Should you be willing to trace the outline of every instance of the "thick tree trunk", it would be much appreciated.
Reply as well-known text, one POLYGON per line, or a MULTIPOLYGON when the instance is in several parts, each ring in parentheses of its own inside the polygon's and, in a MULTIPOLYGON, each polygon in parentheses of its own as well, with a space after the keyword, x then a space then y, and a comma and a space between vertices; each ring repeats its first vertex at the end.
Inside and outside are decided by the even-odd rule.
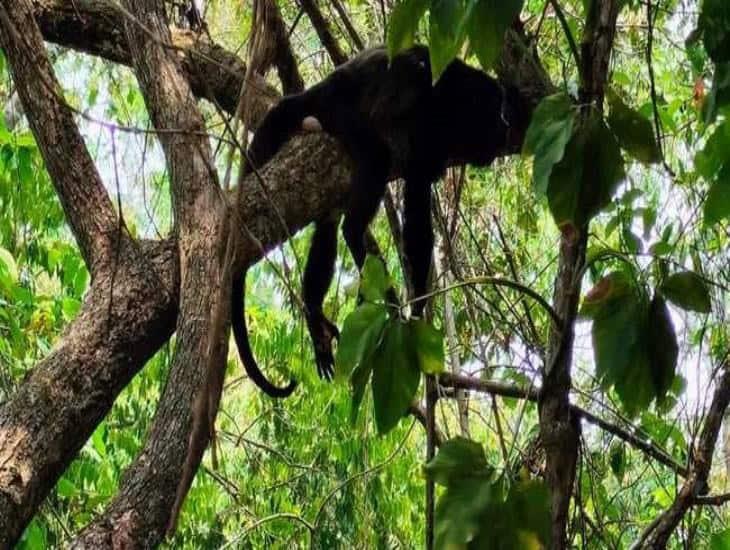
POLYGON ((127 242, 121 249, 117 269, 98 275, 87 294, 83 308, 51 353, 36 366, 9 401, 0 407, 0 548, 7 548, 15 542, 57 480, 110 409, 118 394, 145 363, 171 335, 177 311, 177 301, 175 280, 177 255, 171 242, 131 244, 127 242))

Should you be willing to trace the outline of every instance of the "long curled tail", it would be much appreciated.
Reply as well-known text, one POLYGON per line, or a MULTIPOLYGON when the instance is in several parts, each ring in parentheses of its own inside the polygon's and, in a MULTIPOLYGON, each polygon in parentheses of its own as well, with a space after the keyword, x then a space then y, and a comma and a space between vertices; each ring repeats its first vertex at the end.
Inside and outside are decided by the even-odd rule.
MULTIPOLYGON (((312 93, 305 92, 283 98, 273 109, 269 111, 255 134, 247 154, 248 158, 244 170, 244 174, 250 173, 254 170, 264 166, 301 127, 303 121, 311 109, 312 93)), ((244 314, 245 308, 244 299, 246 270, 234 278, 232 292, 232 325, 234 336, 244 368, 251 379, 258 387, 271 397, 280 398, 289 397, 298 383, 292 379, 286 387, 275 386, 263 374, 259 367, 251 349, 244 314)))
POLYGON ((257 363, 250 346, 244 312, 245 308, 244 301, 244 291, 246 270, 233 279, 232 298, 232 325, 234 336, 245 371, 254 383, 269 396, 276 398, 284 398, 289 396, 297 386, 297 382, 293 379, 284 387, 275 386, 264 376, 257 363))

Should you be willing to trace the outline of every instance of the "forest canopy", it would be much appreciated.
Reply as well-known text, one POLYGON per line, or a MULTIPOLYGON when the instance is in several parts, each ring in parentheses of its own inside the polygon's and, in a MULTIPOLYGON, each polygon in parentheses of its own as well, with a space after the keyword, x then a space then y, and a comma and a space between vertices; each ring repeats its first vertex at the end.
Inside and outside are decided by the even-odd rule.
MULTIPOLYGON (((0 5, 0 511, 0 548, 495 548, 730 549, 730 432, 725 424, 730 396, 730 2, 722 0, 1 0, 0 5), (310 120, 263 165, 247 169, 247 146, 280 99, 313 87, 367 48, 384 46, 391 61, 416 44, 426 45, 433 86, 456 59, 491 76, 502 96, 523 98, 528 129, 510 136, 490 166, 467 166, 454 157, 424 206, 435 236, 427 293, 416 292, 404 242, 404 174, 394 169, 365 241, 369 253, 361 271, 339 237, 333 284, 324 300, 324 313, 340 330, 334 345, 334 381, 319 378, 301 285, 314 223, 338 223, 357 165, 347 147, 310 120), (268 397, 247 377, 230 333, 231 318, 242 313, 259 367, 278 386, 296 378, 297 389, 286 400, 268 397), (246 271, 245 304, 232 302, 232 283, 246 271), (410 315, 414 304, 426 306, 423 316, 410 315)), ((422 140, 448 144, 464 137, 432 126, 422 140)), ((505 98, 498 116, 509 127, 510 112, 505 98)), ((406 81, 391 98, 394 106, 410 88, 406 81)), ((495 136, 496 128, 484 125, 479 136, 495 136)))

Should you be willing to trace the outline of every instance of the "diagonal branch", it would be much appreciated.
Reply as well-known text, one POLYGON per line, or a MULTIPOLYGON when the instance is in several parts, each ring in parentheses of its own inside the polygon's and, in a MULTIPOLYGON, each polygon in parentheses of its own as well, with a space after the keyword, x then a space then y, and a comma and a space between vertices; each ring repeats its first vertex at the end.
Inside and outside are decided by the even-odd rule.
MULTIPOLYGON (((632 432, 608 421, 577 405, 571 404, 571 413, 581 419, 600 428, 622 440, 658 462, 669 468, 678 475, 685 477, 689 474, 688 469, 677 461, 663 449, 644 439, 632 432)), ((506 397, 525 399, 536 402, 539 398, 539 391, 534 388, 526 388, 491 380, 484 380, 448 373, 439 376, 439 382, 444 388, 463 389, 506 397)))
POLYGON ((171 187, 180 264, 180 313, 176 327, 177 343, 169 377, 143 450, 127 470, 117 495, 104 513, 87 527, 73 546, 77 548, 96 548, 108 544, 108 539, 135 540, 144 548, 159 543, 169 516, 187 452, 192 416, 192 403, 203 378, 203 368, 225 364, 228 349, 227 324, 230 314, 231 273, 224 270, 221 246, 227 242, 229 210, 217 180, 210 145, 204 134, 205 125, 188 82, 174 51, 164 46, 170 38, 161 3, 147 0, 124 0, 127 13, 125 28, 135 71, 149 113, 156 130, 177 130, 158 134, 171 176, 171 187), (223 318, 222 330, 211 330, 223 318), (210 312, 216 312, 217 319, 211 319, 210 312))
POLYGON ((656 519, 635 547, 644 549, 661 550, 665 548, 672 534, 684 517, 688 509, 694 504, 697 497, 707 492, 707 484, 715 448, 725 412, 730 404, 730 363, 722 366, 720 380, 717 381, 710 408, 705 419, 702 431, 692 457, 689 475, 683 485, 671 506, 656 519))
POLYGON ((62 95, 62 90, 56 78, 46 52, 42 37, 34 18, 29 0, 18 0, 0 5, 0 44, 9 62, 14 80, 30 125, 63 208, 87 266, 94 275, 98 264, 106 259, 119 234, 116 214, 98 173, 74 120, 72 112, 62 95))

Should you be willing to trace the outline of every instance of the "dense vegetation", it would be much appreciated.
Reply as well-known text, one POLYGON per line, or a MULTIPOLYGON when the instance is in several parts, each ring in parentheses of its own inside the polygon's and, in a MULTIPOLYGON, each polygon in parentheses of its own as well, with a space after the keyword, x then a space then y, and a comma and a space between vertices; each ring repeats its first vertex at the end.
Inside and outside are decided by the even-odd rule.
MULTIPOLYGON (((406 306, 410 296, 401 263, 401 188, 394 182, 372 229, 387 267, 370 257, 360 278, 342 242, 326 311, 343 330, 337 349, 337 379, 331 385, 318 378, 297 295, 310 231, 294 232, 341 201, 346 164, 333 141, 314 135, 301 138, 272 162, 289 174, 275 190, 329 188, 322 202, 246 220, 269 254, 249 271, 245 315, 259 362, 268 375, 284 380, 293 374, 301 383, 289 400, 269 400, 243 376, 234 346, 227 353, 227 376, 216 424, 216 461, 205 455, 173 536, 162 543, 172 548, 730 548, 730 440, 720 429, 730 400, 730 4, 726 0, 257 0, 258 9, 274 9, 297 67, 293 69, 310 86, 332 71, 340 57, 384 41, 392 53, 417 42, 429 43, 435 75, 456 56, 530 92, 536 105, 522 154, 501 158, 490 169, 452 168, 438 186, 432 212, 437 241, 427 319, 406 321, 385 303, 385 292, 392 281, 406 306), (510 63, 517 56, 529 58, 521 67, 510 63)), ((185 259, 194 263, 197 244, 189 236, 205 229, 190 222, 190 193, 176 164, 174 137, 156 133, 168 109, 156 105, 143 57, 162 75, 149 50, 114 43, 120 39, 102 17, 118 17, 118 29, 136 2, 19 0, 0 4, 0 529, 26 525, 18 548, 36 549, 90 542, 81 531, 109 529, 107 543, 143 547, 160 542, 178 478, 190 424, 190 405, 208 358, 205 328, 201 334, 184 324, 193 311, 185 282, 185 268, 211 274, 210 294, 200 299, 201 327, 218 299, 226 276, 202 264, 168 261, 159 270, 181 285, 156 323, 123 324, 123 313, 140 305, 126 295, 127 260, 152 254, 149 241, 168 242, 175 225, 185 259), (26 86, 42 95, 53 87, 43 65, 27 79, 21 73, 20 52, 34 52, 24 33, 9 32, 16 9, 35 13, 62 93, 48 94, 76 123, 105 187, 113 217, 110 255, 92 282, 90 260, 105 247, 85 238, 84 219, 105 221, 64 181, 41 135, 58 115, 21 100, 26 86), (40 450, 45 466, 26 466, 30 489, 15 490, 21 466, 39 460, 10 434, 19 419, 54 418, 54 407, 94 398, 101 403, 50 424, 47 432, 32 419, 25 428, 30 437, 60 441, 57 459, 40 450), (115 372, 97 366, 94 351, 123 340, 113 327, 147 327, 151 343, 123 348, 109 359, 125 363, 128 384, 95 387, 115 372), (50 379, 38 385, 54 363, 68 361, 79 387, 60 391, 50 379), (67 35, 48 21, 78 17, 110 35, 67 35), (99 327, 99 341, 89 337, 85 357, 67 346, 84 344, 73 326, 99 327), (180 417, 166 444, 159 418, 180 417), (142 507, 137 532, 121 511, 142 507), (168 477, 145 494, 144 475, 168 477), (166 410, 166 390, 184 388, 166 410), (136 361, 137 348, 149 348, 150 359, 136 361)), ((213 42, 250 63, 251 3, 207 0, 204 29, 176 31, 174 48, 158 48, 172 59, 213 42)), ((194 85, 211 159, 223 183, 238 169, 236 96, 221 104, 215 82, 194 85)), ((262 67, 273 90, 286 81, 286 64, 274 53, 262 67)), ((182 24, 175 6, 166 6, 173 26, 182 24)), ((213 232, 203 255, 215 256, 213 232)), ((60 140, 53 146, 62 152, 73 140, 60 140)), ((261 250, 248 251, 250 261, 261 258, 261 250)))

